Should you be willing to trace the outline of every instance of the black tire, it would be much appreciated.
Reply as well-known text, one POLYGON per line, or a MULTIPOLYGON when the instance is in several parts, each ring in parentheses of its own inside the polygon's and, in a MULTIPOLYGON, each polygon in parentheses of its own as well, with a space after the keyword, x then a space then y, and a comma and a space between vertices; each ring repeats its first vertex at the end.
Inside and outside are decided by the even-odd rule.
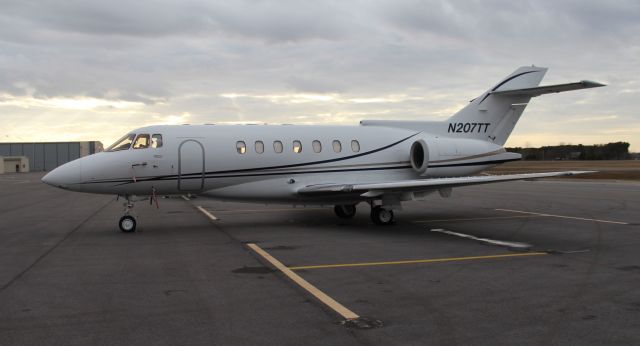
POLYGON ((122 232, 127 233, 135 232, 137 224, 136 220, 133 216, 127 215, 124 216, 119 219, 119 227, 122 232))
POLYGON ((334 211, 338 217, 343 218, 352 218, 355 216, 356 212, 356 206, 354 205, 335 205, 334 207, 334 211))
POLYGON ((374 206, 371 211, 371 218, 374 223, 380 225, 387 225, 392 223, 394 219, 394 214, 392 210, 383 208, 382 206, 374 206))

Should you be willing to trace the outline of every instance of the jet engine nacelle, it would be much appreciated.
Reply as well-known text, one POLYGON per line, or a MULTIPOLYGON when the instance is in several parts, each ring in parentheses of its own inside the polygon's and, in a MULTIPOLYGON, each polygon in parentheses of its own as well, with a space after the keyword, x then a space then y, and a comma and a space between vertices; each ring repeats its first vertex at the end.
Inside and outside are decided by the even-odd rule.
POLYGON ((429 147, 424 139, 419 139, 414 142, 411 147, 410 152, 410 162, 413 169, 421 175, 425 174, 427 170, 429 162, 429 147))
POLYGON ((421 176, 425 176, 434 174, 439 175, 443 174, 442 171, 434 172, 434 170, 445 169, 446 165, 458 165, 467 164, 471 167, 469 173, 463 174, 472 174, 475 169, 479 166, 488 166, 503 162, 521 158, 520 154, 512 153, 508 153, 505 149, 498 145, 490 142, 463 138, 465 139, 434 137, 429 137, 425 136, 415 140, 411 146, 409 156, 410 163, 414 171, 421 176))

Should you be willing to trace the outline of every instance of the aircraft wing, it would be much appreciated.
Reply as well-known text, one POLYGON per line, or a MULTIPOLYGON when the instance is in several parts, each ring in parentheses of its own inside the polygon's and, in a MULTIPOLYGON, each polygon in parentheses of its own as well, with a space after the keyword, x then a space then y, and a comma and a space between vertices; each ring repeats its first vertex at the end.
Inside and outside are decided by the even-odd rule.
POLYGON ((389 193, 399 193, 413 191, 426 191, 471 185, 475 185, 520 180, 525 180, 550 177, 567 176, 596 172, 594 171, 565 171, 563 172, 531 173, 521 174, 491 175, 479 176, 444 178, 438 178, 410 180, 355 184, 323 184, 309 185, 301 188, 296 192, 301 195, 310 196, 315 195, 320 196, 325 195, 358 194, 362 197, 375 197, 389 193))
POLYGON ((578 82, 562 84, 543 86, 529 88, 494 91, 490 93, 493 95, 525 95, 533 97, 538 96, 543 94, 554 93, 590 88, 601 87, 606 85, 591 81, 584 80, 578 82))

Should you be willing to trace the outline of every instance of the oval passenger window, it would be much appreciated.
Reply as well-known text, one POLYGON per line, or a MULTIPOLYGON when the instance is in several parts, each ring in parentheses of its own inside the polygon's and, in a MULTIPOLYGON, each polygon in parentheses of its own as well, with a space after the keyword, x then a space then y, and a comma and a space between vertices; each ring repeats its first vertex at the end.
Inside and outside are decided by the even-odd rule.
POLYGON ((273 144, 274 151, 277 153, 282 153, 283 151, 283 143, 280 141, 274 141, 273 144))
POLYGON ((261 141, 256 141, 255 144, 255 149, 256 153, 261 154, 264 152, 264 143, 261 141))
POLYGON ((312 142, 312 146, 315 153, 320 153, 322 149, 321 141, 315 140, 312 142))
POLYGON ((334 152, 339 153, 340 153, 342 149, 341 144, 342 143, 338 140, 334 140, 332 143, 333 148, 334 152))
POLYGON ((244 141, 238 141, 236 144, 237 152, 240 154, 245 154, 246 152, 246 145, 244 141))
POLYGON ((360 145, 358 141, 356 140, 352 140, 351 143, 351 148, 353 152, 359 152, 360 150, 360 145))

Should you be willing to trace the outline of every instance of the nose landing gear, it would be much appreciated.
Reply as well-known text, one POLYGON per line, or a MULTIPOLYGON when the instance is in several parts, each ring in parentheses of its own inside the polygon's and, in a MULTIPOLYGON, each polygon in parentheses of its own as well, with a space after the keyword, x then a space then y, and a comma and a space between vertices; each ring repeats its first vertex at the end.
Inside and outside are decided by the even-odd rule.
MULTIPOLYGON (((122 232, 129 233, 135 232, 137 225, 137 221, 135 217, 131 213, 135 202, 149 200, 150 205, 154 206, 154 201, 157 209, 159 209, 158 199, 157 198, 156 189, 152 186, 150 195, 141 199, 133 200, 135 196, 129 195, 123 195, 126 200, 123 204, 124 208, 124 216, 121 217, 119 221, 119 227, 122 232)), ((118 199, 122 196, 118 195, 118 199)))
POLYGON ((136 228, 136 224, 137 224, 136 220, 133 216, 129 215, 125 215, 120 218, 119 223, 119 227, 121 231, 127 233, 134 232, 136 228))
POLYGON ((120 218, 119 223, 119 227, 122 232, 128 233, 135 232, 137 224, 136 220, 134 216, 130 215, 131 209, 135 206, 129 195, 125 195, 126 201, 123 205, 124 205, 124 213, 125 215, 120 218))

